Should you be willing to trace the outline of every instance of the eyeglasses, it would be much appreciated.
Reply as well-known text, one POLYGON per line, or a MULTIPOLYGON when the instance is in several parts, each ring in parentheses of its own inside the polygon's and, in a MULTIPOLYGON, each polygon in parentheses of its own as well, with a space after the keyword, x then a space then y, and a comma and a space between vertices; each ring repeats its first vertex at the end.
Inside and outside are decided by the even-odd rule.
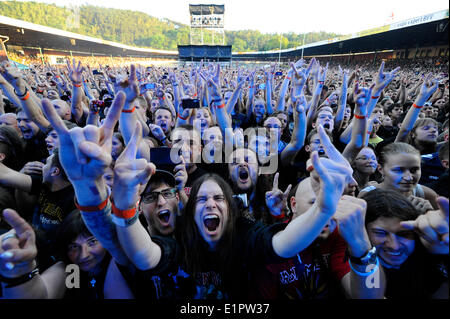
POLYGON ((166 199, 168 199, 175 198, 177 190, 176 188, 169 188, 171 189, 166 189, 159 192, 150 192, 142 195, 142 201, 147 204, 152 203, 158 200, 160 194, 166 199))

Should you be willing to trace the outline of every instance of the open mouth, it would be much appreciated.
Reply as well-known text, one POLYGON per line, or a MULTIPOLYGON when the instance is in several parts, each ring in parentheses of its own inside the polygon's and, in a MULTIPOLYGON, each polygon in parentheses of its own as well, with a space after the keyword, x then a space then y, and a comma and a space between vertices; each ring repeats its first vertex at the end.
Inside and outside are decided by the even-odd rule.
POLYGON ((207 122, 202 120, 200 123, 201 128, 203 128, 207 127, 208 122, 207 124, 207 122))
POLYGON ((239 180, 240 182, 246 184, 249 178, 249 174, 248 169, 244 167, 240 167, 238 172, 239 180))
POLYGON ((31 138, 33 135, 33 133, 31 129, 23 128, 21 126, 20 130, 21 129, 23 137, 26 138, 31 138))
POLYGON ((324 128, 328 130, 329 128, 330 130, 330 124, 329 123, 325 123, 323 126, 324 128))
POLYGON ((52 151, 54 148, 54 146, 49 144, 47 144, 47 149, 48 151, 52 151))
POLYGON ((167 128, 167 124, 165 123, 161 123, 160 126, 163 130, 166 130, 167 128))
POLYGON ((203 218, 203 222, 205 226, 208 230, 209 232, 213 232, 216 231, 220 223, 220 219, 219 216, 210 214, 208 215, 207 215, 203 218))
POLYGON ((163 224, 168 224, 170 219, 170 211, 168 210, 163 210, 158 213, 158 217, 163 224))

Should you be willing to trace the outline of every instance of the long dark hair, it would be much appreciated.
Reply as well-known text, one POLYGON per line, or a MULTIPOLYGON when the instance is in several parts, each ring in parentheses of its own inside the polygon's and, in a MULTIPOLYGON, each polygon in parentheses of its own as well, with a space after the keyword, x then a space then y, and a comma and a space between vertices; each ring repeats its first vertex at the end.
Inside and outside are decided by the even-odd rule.
POLYGON ((188 273, 194 276, 202 271, 202 256, 207 248, 205 242, 201 236, 195 222, 196 199, 200 188, 204 182, 211 180, 218 184, 222 190, 228 210, 229 218, 222 236, 215 252, 219 262, 220 268, 220 273, 224 274, 228 271, 232 271, 231 262, 232 264, 235 249, 236 229, 236 222, 239 213, 232 195, 233 195, 231 188, 227 182, 218 175, 209 173, 196 180, 192 186, 189 198, 181 218, 177 219, 176 234, 178 241, 182 247, 185 265, 188 273))

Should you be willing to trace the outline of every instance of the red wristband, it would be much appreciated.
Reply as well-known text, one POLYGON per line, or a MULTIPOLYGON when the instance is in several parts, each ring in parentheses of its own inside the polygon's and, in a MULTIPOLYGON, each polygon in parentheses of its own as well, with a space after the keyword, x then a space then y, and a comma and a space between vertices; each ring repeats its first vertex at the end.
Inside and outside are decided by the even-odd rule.
POLYGON ((28 91, 26 95, 24 96, 26 97, 21 98, 21 100, 26 101, 28 98, 29 100, 30 94, 30 92, 28 91))
POLYGON ((283 211, 281 215, 276 215, 278 216, 272 215, 272 216, 275 220, 279 220, 285 218, 285 214, 283 211))
POLYGON ((178 117, 183 120, 187 120, 188 117, 184 118, 180 116, 182 115, 178 114, 178 117))
POLYGON ((307 171, 310 172, 314 170, 314 166, 312 165, 311 165, 307 167, 307 171))
POLYGON ((370 135, 371 133, 371 131, 367 131, 367 134, 370 135))
POLYGON ((113 201, 111 201, 112 205, 112 212, 116 217, 125 219, 129 219, 135 216, 136 214, 136 206, 133 207, 133 208, 125 210, 121 210, 116 207, 113 201))
POLYGON ((413 104, 412 106, 415 108, 420 109, 424 106, 419 106, 414 103, 413 104))
POLYGON ((96 206, 80 206, 77 202, 76 197, 75 200, 75 206, 76 206, 78 210, 86 212, 94 212, 102 210, 106 207, 109 199, 109 195, 103 202, 96 206))
POLYGON ((214 106, 218 109, 222 109, 221 108, 225 107, 225 104, 220 104, 222 105, 218 105, 214 106))
POLYGON ((324 81, 318 81, 319 84, 324 84, 324 81))
POLYGON ((377 99, 381 96, 371 96, 371 99, 377 99))
POLYGON ((83 85, 81 84, 77 84, 73 83, 74 86, 76 87, 80 87, 83 85))
POLYGON ((122 110, 122 113, 133 113, 136 107, 135 106, 130 110, 122 110))
POLYGON ((284 79, 288 79, 291 80, 291 77, 287 77, 284 79))
POLYGON ((365 116, 360 115, 356 114, 354 114, 354 117, 358 119, 365 119, 365 116))

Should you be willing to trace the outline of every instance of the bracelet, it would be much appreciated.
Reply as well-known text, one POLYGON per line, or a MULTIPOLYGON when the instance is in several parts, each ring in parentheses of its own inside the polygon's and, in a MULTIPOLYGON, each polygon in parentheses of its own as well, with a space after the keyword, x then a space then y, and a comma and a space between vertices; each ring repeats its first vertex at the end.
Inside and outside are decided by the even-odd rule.
POLYGON ((371 99, 377 99, 381 96, 371 96, 371 99))
POLYGON ((362 273, 354 269, 350 260, 348 262, 351 269, 358 275, 364 277, 370 276, 370 275, 374 274, 379 267, 379 260, 377 256, 375 266, 370 272, 366 273, 362 273))
POLYGON ((365 116, 356 114, 354 114, 354 117, 358 119, 365 119, 365 116))
POLYGON ((81 87, 82 85, 83 84, 78 84, 74 83, 72 84, 76 87, 81 87))
POLYGON ((180 116, 182 115, 178 114, 178 117, 183 120, 187 120, 188 116, 184 118, 180 116))
POLYGON ((122 110, 122 113, 133 113, 136 107, 135 106, 130 110, 122 110))
POLYGON ((324 84, 324 81, 318 81, 319 84, 324 84))
POLYGON ((286 77, 285 79, 291 80, 291 77, 286 77))
POLYGON ((414 103, 413 104, 412 106, 415 108, 420 109, 424 106, 419 106, 414 103))
POLYGON ((29 90, 28 92, 27 90, 26 96, 22 98, 20 98, 21 100, 26 101, 28 98, 29 100, 30 94, 29 90))
POLYGON ((24 88, 26 89, 24 94, 21 95, 17 93, 15 89, 14 90, 15 94, 20 98, 22 98, 26 96, 28 92, 28 88, 24 88))
POLYGON ((136 214, 136 206, 133 207, 133 208, 125 210, 121 210, 116 207, 113 200, 111 200, 112 207, 112 211, 113 215, 119 218, 125 219, 129 219, 134 217, 136 214))
POLYGON ((18 286, 29 281, 33 278, 38 274, 39 274, 39 270, 40 269, 36 268, 34 270, 29 273, 23 275, 19 277, 14 278, 10 278, 6 277, 0 275, 0 281, 7 284, 4 288, 10 288, 18 286))
POLYGON ((134 216, 128 219, 117 217, 113 214, 111 215, 112 221, 112 222, 118 226, 123 227, 127 227, 133 225, 138 219, 139 215, 137 212, 134 216))
POLYGON ((220 109, 226 106, 225 105, 224 103, 220 105, 218 105, 214 106, 218 109, 220 109))
POLYGON ((370 135, 372 131, 367 131, 367 134, 370 135))
POLYGON ((307 171, 310 172, 314 170, 314 167, 311 163, 311 165, 307 167, 307 171))
POLYGON ((107 205, 109 199, 109 195, 103 202, 96 206, 83 206, 79 205, 75 197, 75 206, 76 206, 78 210, 86 212, 95 212, 103 210, 107 205))

